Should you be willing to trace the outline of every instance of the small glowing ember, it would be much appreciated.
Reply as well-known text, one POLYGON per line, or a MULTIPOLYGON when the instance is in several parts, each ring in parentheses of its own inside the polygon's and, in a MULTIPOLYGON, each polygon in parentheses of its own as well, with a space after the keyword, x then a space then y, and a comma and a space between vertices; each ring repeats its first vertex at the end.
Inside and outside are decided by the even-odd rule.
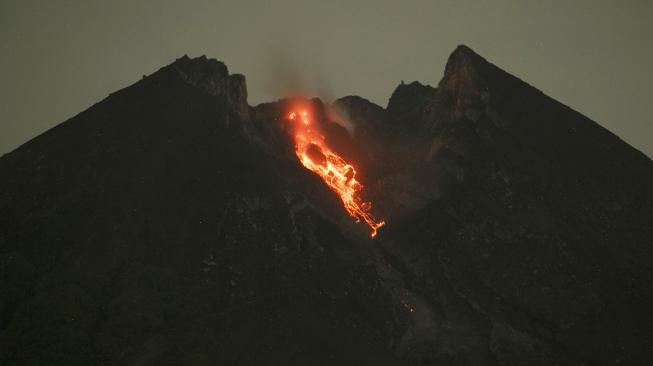
MULTIPOLYGON (((302 122, 306 125, 310 124, 309 123, 308 114, 306 111, 302 111, 301 114, 302 122)), ((297 113, 293 112, 289 114, 288 118, 291 120, 295 120, 296 116, 297 118, 297 113)))
POLYGON ((304 126, 297 127, 295 137, 295 152, 300 162, 309 170, 319 175, 329 188, 339 195, 347 212, 358 222, 362 219, 370 228, 372 239, 376 236, 378 228, 382 227, 386 222, 374 219, 371 213, 371 203, 363 200, 360 195, 364 187, 356 178, 356 169, 326 145, 324 136, 315 129, 307 126, 312 125, 307 111, 301 111, 300 113, 292 112, 288 115, 288 119, 292 121, 300 119, 304 126))
POLYGON ((405 301, 402 300, 401 303, 402 305, 408 312, 413 313, 415 312, 415 308, 409 303, 405 301))

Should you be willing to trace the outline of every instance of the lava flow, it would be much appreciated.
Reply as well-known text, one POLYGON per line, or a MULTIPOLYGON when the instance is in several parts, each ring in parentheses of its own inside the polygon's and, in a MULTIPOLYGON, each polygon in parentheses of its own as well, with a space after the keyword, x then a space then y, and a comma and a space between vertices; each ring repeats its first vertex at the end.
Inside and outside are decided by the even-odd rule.
POLYGON ((329 188, 339 195, 347 212, 358 222, 362 219, 370 228, 372 239, 376 236, 378 228, 382 227, 386 222, 374 219, 371 213, 371 202, 365 201, 359 196, 364 187, 356 178, 356 169, 326 145, 324 136, 313 127, 309 115, 305 110, 300 113, 292 112, 287 116, 290 121, 300 121, 301 125, 297 126, 295 136, 295 151, 298 158, 305 168, 319 175, 329 188))

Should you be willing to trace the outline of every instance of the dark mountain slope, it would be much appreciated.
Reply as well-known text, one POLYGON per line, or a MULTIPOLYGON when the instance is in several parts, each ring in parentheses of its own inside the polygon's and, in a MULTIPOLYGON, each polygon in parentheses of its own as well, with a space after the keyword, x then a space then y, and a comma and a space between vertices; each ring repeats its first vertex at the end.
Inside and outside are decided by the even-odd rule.
MULTIPOLYGON (((210 60, 184 58, 118 93, 3 157, 0 163, 0 240, 1 312, 0 365, 51 364, 168 364, 172 365, 235 364, 394 364, 394 358, 382 342, 383 327, 372 327, 364 293, 375 287, 365 251, 313 208, 274 167, 271 159, 245 138, 239 96, 222 92, 234 89, 224 65, 210 60)), ((337 199, 319 181, 295 164, 292 176, 310 190, 319 191, 338 208, 337 199)))
MULTIPOLYGON (((653 165, 649 159, 595 123, 492 65, 465 47, 460 47, 451 56, 443 79, 438 89, 438 97, 451 117, 432 120, 434 150, 430 151, 433 166, 446 167, 437 180, 453 182, 443 196, 387 229, 383 245, 395 256, 403 258, 402 267, 411 272, 421 291, 432 295, 433 301, 441 301, 439 286, 444 280, 474 313, 486 321, 481 331, 501 363, 528 364, 577 363, 588 364, 644 364, 653 355, 652 316, 648 309, 653 308, 652 264, 653 258, 653 165)), ((434 339, 443 333, 440 327, 432 327, 434 339)))

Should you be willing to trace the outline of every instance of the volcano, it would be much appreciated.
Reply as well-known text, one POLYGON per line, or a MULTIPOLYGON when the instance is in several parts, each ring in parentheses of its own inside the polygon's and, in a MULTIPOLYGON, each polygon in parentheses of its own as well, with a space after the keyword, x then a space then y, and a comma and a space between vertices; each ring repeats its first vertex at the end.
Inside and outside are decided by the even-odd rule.
POLYGON ((463 45, 450 56, 437 88, 416 82, 398 85, 385 108, 355 95, 325 103, 319 99, 290 98, 250 107, 244 75, 230 74, 224 64, 213 59, 183 57, 100 102, 0 158, 0 365, 21 365, 629 365, 653 363, 653 162, 604 128, 497 67, 463 45))

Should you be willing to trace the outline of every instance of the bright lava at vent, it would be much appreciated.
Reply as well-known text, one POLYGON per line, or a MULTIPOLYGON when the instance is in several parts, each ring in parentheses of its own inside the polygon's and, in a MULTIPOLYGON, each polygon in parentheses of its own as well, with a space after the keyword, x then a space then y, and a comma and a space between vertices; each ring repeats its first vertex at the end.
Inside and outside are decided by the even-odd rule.
POLYGON ((313 127, 309 115, 305 110, 299 113, 295 112, 289 113, 287 118, 291 121, 300 121, 301 125, 297 126, 295 136, 295 151, 298 158, 304 167, 320 176, 327 186, 339 195, 347 212, 359 223, 361 219, 369 226, 371 238, 376 237, 378 228, 386 225, 384 221, 375 219, 371 213, 371 202, 365 201, 360 196, 364 187, 356 178, 356 169, 326 145, 324 136, 313 127))

